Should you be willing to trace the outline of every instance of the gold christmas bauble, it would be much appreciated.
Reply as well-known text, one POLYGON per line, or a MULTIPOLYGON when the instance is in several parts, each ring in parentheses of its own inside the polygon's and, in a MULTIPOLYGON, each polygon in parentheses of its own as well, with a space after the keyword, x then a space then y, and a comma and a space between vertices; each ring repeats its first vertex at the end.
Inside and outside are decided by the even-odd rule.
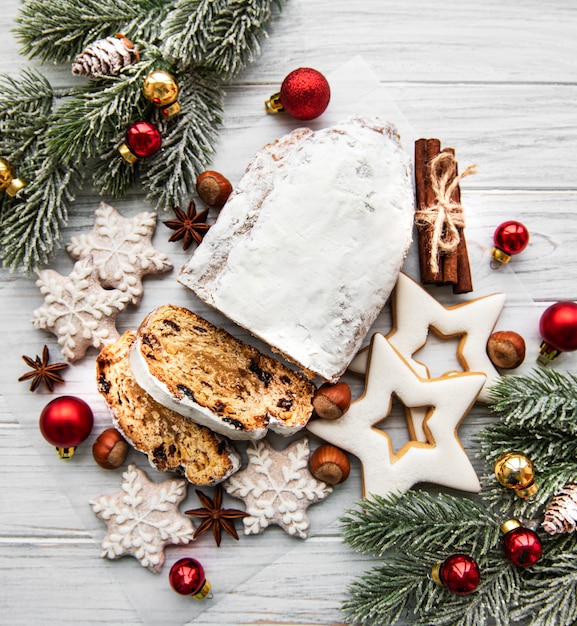
POLYGON ((27 184, 24 181, 17 177, 13 165, 6 159, 0 157, 0 192, 6 191, 7 194, 12 197, 27 184))
POLYGON ((163 70, 155 70, 149 74, 144 80, 142 89, 145 98, 163 110, 163 113, 168 116, 176 114, 180 109, 180 105, 176 102, 179 92, 179 87, 174 77, 169 73, 163 70))
POLYGON ((519 452, 508 452, 497 459, 494 468, 495 475, 497 479, 502 485, 515 491, 518 496, 525 498, 535 494, 539 490, 534 481, 534 469, 531 460, 523 454, 519 452))

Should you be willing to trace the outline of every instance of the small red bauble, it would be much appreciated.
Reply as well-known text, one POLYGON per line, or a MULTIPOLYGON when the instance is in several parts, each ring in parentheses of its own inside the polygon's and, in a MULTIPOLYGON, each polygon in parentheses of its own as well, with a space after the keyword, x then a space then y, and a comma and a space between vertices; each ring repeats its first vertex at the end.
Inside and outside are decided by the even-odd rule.
POLYGON ((480 572, 476 561, 470 556, 463 554, 455 554, 450 556, 441 563, 434 566, 432 573, 433 578, 436 583, 444 587, 457 594, 464 595, 472 592, 478 587, 480 580, 480 572))
POLYGON ((510 220, 498 226, 494 233, 494 247, 492 251, 492 256, 498 261, 505 263, 509 262, 512 255, 516 255, 525 249, 529 241, 529 233, 526 227, 518 221, 510 220))
POLYGON ((94 420, 91 408, 84 400, 73 396, 61 396, 53 400, 46 405, 40 414, 39 423, 40 430, 44 438, 51 444, 55 446, 60 457, 68 460, 74 453, 75 447, 84 441, 89 435, 93 427, 94 420))
POLYGON ((208 595, 210 591, 210 583, 206 580, 204 570, 201 564, 195 559, 189 557, 185 557, 175 562, 170 571, 169 576, 169 582, 174 591, 181 595, 190 596, 196 599, 202 599, 208 595))
POLYGON ((577 350, 577 303, 570 301, 562 301, 552 305, 546 309, 541 318, 539 324, 539 328, 540 334, 543 340, 538 361, 544 365, 557 357, 562 352, 567 352, 577 350))
POLYGON ((330 100, 330 87, 325 77, 315 69, 305 67, 294 70, 288 74, 282 83, 280 92, 272 95, 270 99, 265 102, 266 110, 272 113, 284 111, 293 117, 300 120, 309 120, 319 117, 326 109, 330 100))
POLYGON ((119 151, 126 160, 131 163, 135 162, 139 158, 145 158, 153 156, 160 148, 162 144, 162 137, 160 131, 154 124, 144 121, 138 121, 130 126, 127 131, 125 139, 125 143, 120 146, 119 151))
POLYGON ((514 564, 520 567, 528 567, 535 564, 540 558, 542 554, 542 543, 538 536, 533 530, 523 527, 518 520, 510 520, 502 525, 501 529, 505 534, 503 542, 503 547, 506 558, 514 564))

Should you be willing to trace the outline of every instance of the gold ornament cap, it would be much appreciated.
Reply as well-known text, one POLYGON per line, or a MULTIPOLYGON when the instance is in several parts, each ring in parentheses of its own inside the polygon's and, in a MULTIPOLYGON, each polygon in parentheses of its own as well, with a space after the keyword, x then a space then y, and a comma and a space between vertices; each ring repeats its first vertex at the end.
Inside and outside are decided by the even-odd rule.
POLYGON ((271 114, 283 112, 284 108, 280 100, 280 92, 278 92, 272 95, 271 95, 269 99, 265 101, 265 109, 267 113, 273 113, 271 114))
POLYGON ((442 564, 443 563, 439 562, 432 567, 431 575, 434 582, 439 586, 444 586, 440 576, 440 569, 442 564))
POLYGON ((118 149, 120 154, 127 162, 131 164, 135 163, 138 159, 138 157, 132 153, 126 143, 123 143, 118 149))
POLYGON ((72 458, 75 452, 76 448, 75 446, 72 446, 68 447, 56 447, 56 452, 59 458, 63 460, 68 460, 72 458))
POLYGON ((559 350, 549 345, 547 342, 543 341, 540 346, 539 354, 536 360, 541 365, 546 366, 558 357, 562 352, 559 350))
POLYGON ((506 521, 501 524, 500 529, 503 534, 506 534, 517 528, 522 527, 522 523, 516 519, 511 519, 506 521))
POLYGON ((511 255, 498 248, 494 247, 491 252, 492 257, 498 261, 502 263, 509 263, 512 257, 511 255))
POLYGON ((537 493, 538 487, 534 481, 534 471, 532 463, 529 458, 519 452, 509 452, 499 457, 494 466, 494 472, 499 483, 508 488, 513 489, 519 497, 526 498, 537 493))
POLYGON ((0 191, 5 191, 10 197, 14 197, 16 193, 26 186, 26 183, 21 179, 16 177, 15 169, 11 163, 6 159, 0 157, 0 191))
POLYGON ((201 600, 208 596, 211 597, 210 594, 211 586, 209 581, 207 580, 206 579, 201 589, 192 596, 194 599, 201 600))
POLYGON ((180 111, 180 105, 176 102, 179 92, 179 88, 175 78, 170 73, 163 70, 155 70, 147 75, 144 81, 142 89, 144 95, 146 99, 160 108, 165 116, 170 117, 174 115, 180 111))

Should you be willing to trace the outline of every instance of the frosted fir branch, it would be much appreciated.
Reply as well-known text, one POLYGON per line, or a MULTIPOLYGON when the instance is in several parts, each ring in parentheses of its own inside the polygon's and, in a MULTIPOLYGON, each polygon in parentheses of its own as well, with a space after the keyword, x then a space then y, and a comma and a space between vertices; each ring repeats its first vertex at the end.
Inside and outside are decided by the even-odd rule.
POLYGON ((65 101, 58 110, 58 114, 48 132, 48 146, 58 158, 67 163, 71 163, 99 156, 108 149, 121 128, 125 130, 130 122, 140 119, 148 105, 142 96, 142 81, 155 65, 155 56, 144 60, 128 68, 119 77, 108 77, 91 82, 80 92, 65 101))
POLYGON ((520 590, 518 596, 518 605, 512 613, 512 619, 516 622, 533 626, 538 626, 542 624, 564 626, 568 624, 574 624, 577 618, 577 560, 573 549, 574 537, 561 539, 559 546, 553 547, 554 541, 547 541, 541 561, 531 568, 533 575, 520 590))
POLYGON ((180 69, 193 65, 202 66, 214 72, 222 78, 229 79, 255 60, 260 54, 260 41, 267 36, 265 27, 273 15, 272 5, 276 5, 278 9, 282 9, 282 0, 199 0, 195 2, 180 0, 168 15, 161 38, 164 42, 163 49, 167 55, 175 59, 180 69))
MULTIPOLYGON (((535 519, 541 517, 544 508, 552 497, 566 485, 576 479, 576 466, 574 460, 569 460, 556 463, 554 471, 545 471, 541 473, 536 470, 535 481, 538 487, 538 492, 530 498, 524 499, 517 496, 515 492, 502 486, 496 482, 494 475, 489 475, 483 479, 485 486, 482 492, 483 497, 489 507, 507 517, 535 519)), ((536 467, 541 466, 537 462, 536 467)))
MULTIPOLYGON (((42 163, 38 162, 35 177, 28 182, 27 186, 15 199, 4 200, 0 220, 0 245, 2 264, 11 270, 22 269, 27 272, 31 272, 39 266, 48 262, 60 240, 61 228, 67 223, 70 206, 74 199, 73 192, 76 183, 80 178, 80 173, 74 169, 63 167, 46 155, 42 163)), ((37 154, 39 162, 42 153, 37 154)))
POLYGON ((159 210, 171 209, 175 204, 181 206, 189 201, 195 186, 196 177, 207 168, 214 157, 220 129, 222 125, 224 102, 224 93, 218 81, 212 77, 201 72, 191 71, 178 76, 180 88, 179 101, 181 105, 181 112, 175 118, 167 121, 163 134, 163 149, 146 163, 146 169, 142 171, 142 183, 147 194, 147 199, 159 210))
POLYGON ((417 557, 400 555, 382 563, 357 578, 348 588, 348 597, 340 606, 349 624, 364 626, 390 626, 402 619, 411 619, 415 617, 414 609, 418 598, 435 591, 430 574, 433 563, 427 563, 417 557))
POLYGON ((372 496, 358 503, 358 509, 346 511, 346 515, 340 519, 344 541, 357 551, 381 556, 392 549, 418 554, 437 545, 441 546, 452 545, 455 549, 486 550, 497 543, 499 535, 499 519, 487 509, 482 502, 469 498, 441 494, 436 497, 425 492, 414 490, 401 496, 391 495, 386 497, 372 496))
POLYGON ((21 45, 22 53, 31 57, 36 57, 43 61, 51 60, 57 63, 70 62, 89 44, 96 40, 121 32, 130 38, 141 39, 153 43, 157 40, 160 28, 166 13, 171 7, 171 3, 164 0, 57 0, 49 3, 42 0, 25 0, 16 21, 16 36, 21 45))
POLYGON ((219 13, 224 10, 228 0, 177 0, 173 10, 168 14, 163 26, 162 35, 163 42, 162 47, 166 55, 175 59, 179 66, 183 68, 189 65, 199 65, 202 61, 202 56, 212 40, 212 26, 219 13))
POLYGON ((427 593, 419 599, 415 610, 418 615, 416 623, 422 626, 511 626, 511 609, 516 606, 519 588, 522 584, 522 572, 517 568, 503 559, 501 553, 493 552, 485 557, 476 557, 481 573, 481 581, 478 588, 471 594, 463 596, 456 595, 445 589, 429 588, 427 593))
POLYGON ((204 65, 225 78, 231 78, 260 56, 260 40, 267 35, 264 26, 272 17, 271 0, 256 0, 248 3, 244 0, 237 0, 227 4, 228 8, 216 21, 213 35, 215 42, 208 45, 204 60, 204 65))
POLYGON ((571 374, 564 374, 552 369, 540 368, 533 370, 532 375, 511 375, 502 377, 490 388, 490 407, 500 418, 505 425, 512 424, 528 428, 550 426, 558 430, 562 430, 577 436, 577 378, 571 374))
POLYGON ((0 75, 0 120, 13 118, 24 113, 45 114, 50 113, 55 92, 47 79, 37 71, 27 68, 22 71, 19 81, 7 75, 0 75))

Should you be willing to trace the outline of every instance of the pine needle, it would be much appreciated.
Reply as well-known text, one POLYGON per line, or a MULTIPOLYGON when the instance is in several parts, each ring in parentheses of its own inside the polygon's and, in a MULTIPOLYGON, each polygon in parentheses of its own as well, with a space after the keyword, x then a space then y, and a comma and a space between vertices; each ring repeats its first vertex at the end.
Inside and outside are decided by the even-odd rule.
POLYGON ((67 222, 75 190, 90 179, 97 192, 123 196, 140 180, 148 199, 158 210, 189 202, 198 174, 209 166, 215 152, 222 121, 224 101, 223 82, 251 63, 260 51, 260 41, 265 35, 265 26, 272 16, 271 5, 282 6, 279 0, 57 0, 47 3, 42 0, 24 0, 17 21, 16 34, 26 55, 57 63, 71 63, 90 44, 121 31, 138 46, 141 61, 123 68, 119 75, 77 80, 77 87, 56 91, 38 72, 25 70, 20 79, 0 78, 0 146, 3 156, 9 159, 28 185, 13 198, 0 197, 0 259, 7 268, 31 271, 48 262, 60 242, 61 229, 67 222), (181 113, 167 121, 142 95, 142 81, 153 68, 170 71, 179 85, 181 113), (142 119, 156 123, 163 136, 163 148, 154 156, 130 165, 117 153, 131 124, 142 119))
POLYGON ((466 549, 486 551, 499 540, 499 520, 481 502, 468 498, 442 494, 436 497, 422 491, 415 490, 400 496, 392 495, 386 497, 372 496, 358 503, 358 510, 348 510, 345 516, 341 518, 343 538, 354 550, 381 556, 391 549, 418 554, 437 545, 450 545, 457 551, 466 549))

